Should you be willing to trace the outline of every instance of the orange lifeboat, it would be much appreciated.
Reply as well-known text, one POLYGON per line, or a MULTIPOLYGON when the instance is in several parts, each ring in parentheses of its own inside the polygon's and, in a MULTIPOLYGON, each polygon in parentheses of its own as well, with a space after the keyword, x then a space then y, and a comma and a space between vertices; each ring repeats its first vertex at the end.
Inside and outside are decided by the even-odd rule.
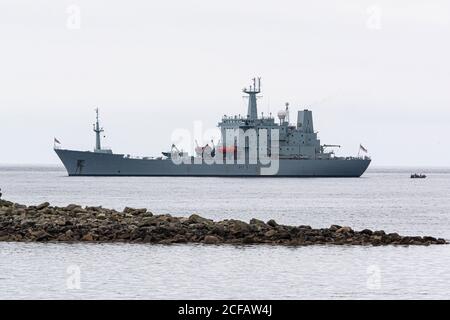
POLYGON ((237 151, 237 147, 235 146, 219 146, 218 148, 218 152, 221 153, 235 153, 237 151))

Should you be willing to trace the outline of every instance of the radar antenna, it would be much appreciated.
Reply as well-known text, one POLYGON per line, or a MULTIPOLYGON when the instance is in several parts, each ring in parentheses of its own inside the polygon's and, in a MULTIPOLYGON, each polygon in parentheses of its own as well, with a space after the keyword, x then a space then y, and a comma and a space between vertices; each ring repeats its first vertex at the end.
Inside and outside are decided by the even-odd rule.
POLYGON ((286 121, 289 125, 289 102, 286 102, 285 105, 286 121))
POLYGON ((247 118, 251 120, 255 120, 258 118, 257 111, 257 101, 256 103, 257 96, 255 96, 261 92, 261 77, 251 79, 253 80, 253 87, 251 84, 249 88, 245 88, 244 87, 243 92, 249 95, 247 118))
POLYGON ((99 120, 99 109, 97 108, 95 109, 96 113, 96 123, 92 126, 94 126, 94 129, 93 129, 96 134, 96 140, 95 151, 97 151, 101 150, 101 133, 104 132, 104 129, 100 127, 99 120))

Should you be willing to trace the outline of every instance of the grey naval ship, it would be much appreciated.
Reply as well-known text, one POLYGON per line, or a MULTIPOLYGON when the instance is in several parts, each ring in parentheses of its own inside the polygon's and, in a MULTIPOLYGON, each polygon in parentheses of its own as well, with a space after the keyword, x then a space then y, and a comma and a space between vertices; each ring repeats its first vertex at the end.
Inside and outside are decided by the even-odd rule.
MULTIPOLYGON (((337 157, 333 149, 341 146, 322 144, 314 130, 312 112, 307 110, 298 111, 296 125, 289 122, 289 103, 277 114, 277 119, 270 114, 269 116, 257 115, 257 96, 261 91, 261 81, 258 77, 243 92, 248 95, 248 108, 246 116, 224 116, 218 124, 221 132, 221 140, 216 144, 195 147, 195 155, 190 156, 173 145, 170 150, 157 157, 132 157, 128 155, 115 153, 101 145, 101 135, 103 131, 99 123, 98 110, 94 129, 96 141, 94 151, 82 151, 63 149, 56 137, 54 150, 61 160, 67 171, 69 176, 236 176, 315 177, 360 177, 367 169, 372 160, 367 156, 337 157), (251 137, 262 138, 255 142, 251 137)), ((368 152, 360 144, 360 151, 368 152)))

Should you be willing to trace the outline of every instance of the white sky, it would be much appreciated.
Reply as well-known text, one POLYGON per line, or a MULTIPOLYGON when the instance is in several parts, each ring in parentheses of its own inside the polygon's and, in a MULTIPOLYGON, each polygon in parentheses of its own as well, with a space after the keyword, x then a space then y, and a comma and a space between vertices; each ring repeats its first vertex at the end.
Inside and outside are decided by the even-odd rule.
POLYGON ((246 104, 240 91, 256 75, 262 76, 263 96, 259 102, 259 111, 276 113, 289 100, 291 107, 291 121, 295 122, 297 109, 311 108, 322 143, 344 145, 338 155, 355 155, 360 142, 369 149, 374 165, 449 166, 450 162, 448 140, 450 136, 450 1, 437 1, 363 1, 233 0, 221 1, 207 0, 121 1, 1 0, 0 8, 0 163, 60 163, 53 151, 53 137, 57 137, 65 147, 84 150, 93 149, 94 139, 92 128, 95 107, 100 107, 102 123, 106 130, 106 144, 116 152, 138 155, 156 155, 169 148, 173 131, 182 128, 193 130, 194 121, 202 120, 204 129, 214 128, 223 114, 246 114, 246 104), (80 29, 76 23, 73 8, 80 10, 80 29))

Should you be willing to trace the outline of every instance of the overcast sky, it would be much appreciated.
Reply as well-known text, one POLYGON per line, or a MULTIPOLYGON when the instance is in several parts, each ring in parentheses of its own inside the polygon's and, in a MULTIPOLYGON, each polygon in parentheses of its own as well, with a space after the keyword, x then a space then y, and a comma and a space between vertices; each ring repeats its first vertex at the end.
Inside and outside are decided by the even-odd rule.
POLYGON ((255 76, 262 76, 262 97, 259 101, 259 112, 277 112, 288 101, 291 106, 291 121, 296 122, 296 110, 307 108, 313 110, 315 126, 323 143, 344 145, 338 155, 356 155, 360 142, 368 149, 375 165, 449 166, 450 162, 449 140, 450 134, 450 4, 449 0, 421 1, 408 0, 386 1, 367 1, 231 0, 223 1, 205 0, 123 1, 1 0, 0 8, 0 163, 60 163, 52 149, 54 136, 58 138, 65 148, 88 150, 95 146, 92 128, 95 107, 99 107, 106 136, 105 143, 116 152, 138 155, 156 155, 169 148, 174 129, 193 130, 194 122, 200 120, 204 130, 214 128, 222 115, 246 114, 246 105, 241 90, 255 76))

